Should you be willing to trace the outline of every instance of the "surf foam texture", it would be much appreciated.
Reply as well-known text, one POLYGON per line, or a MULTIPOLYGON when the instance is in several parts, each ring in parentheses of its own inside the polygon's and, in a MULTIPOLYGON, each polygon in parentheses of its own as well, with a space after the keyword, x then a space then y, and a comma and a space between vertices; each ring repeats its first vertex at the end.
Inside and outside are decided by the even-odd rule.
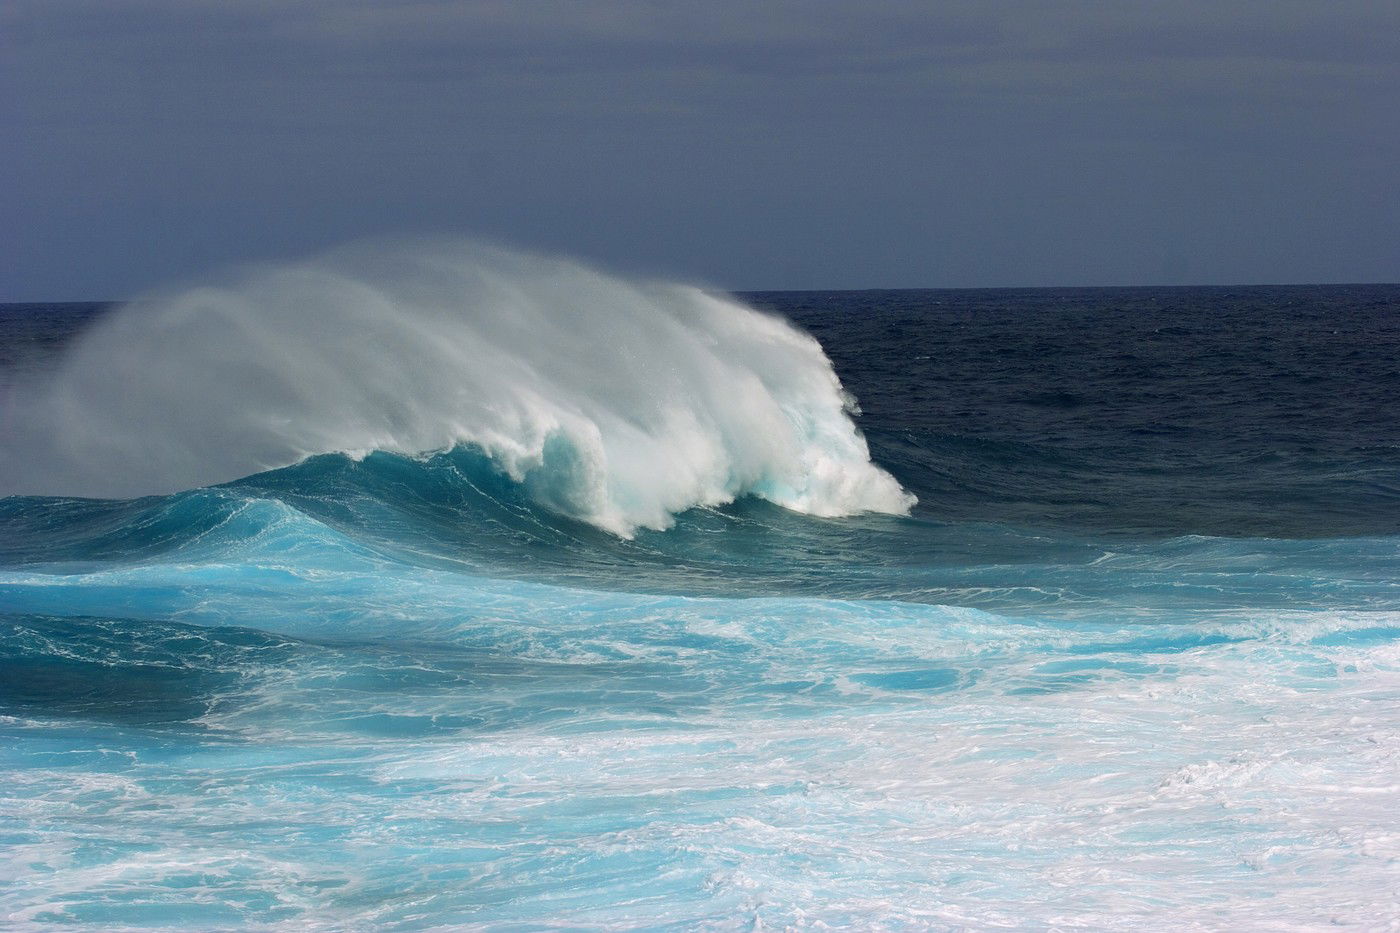
POLYGON ((425 454, 464 445, 479 448, 538 504, 626 537, 640 527, 665 528, 677 512, 753 494, 796 511, 827 517, 863 512, 906 513, 915 499, 872 461, 852 418, 854 406, 817 341, 784 321, 696 287, 615 277, 570 261, 527 255, 477 243, 416 241, 353 246, 301 263, 254 268, 234 279, 143 299, 118 310, 87 332, 46 382, 17 390, 5 413, 0 458, 0 493, 127 497, 218 484, 329 452, 425 454))

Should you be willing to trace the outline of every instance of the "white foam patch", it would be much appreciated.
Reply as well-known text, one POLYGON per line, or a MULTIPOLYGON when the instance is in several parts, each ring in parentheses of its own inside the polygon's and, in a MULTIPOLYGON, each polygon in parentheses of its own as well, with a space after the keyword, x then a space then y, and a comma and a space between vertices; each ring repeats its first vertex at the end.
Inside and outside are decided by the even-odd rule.
MULTIPOLYGON (((117 928, 126 917, 194 917, 280 929, 408 927, 428 916, 438 923, 627 929, 639 924, 703 929, 810 928, 1314 929, 1332 925, 1386 930, 1400 923, 1395 881, 1400 849, 1394 814, 1400 798, 1400 660, 1393 645, 1315 649, 1312 660, 1334 667, 1331 678, 1298 678, 1257 641, 1137 660, 1179 663, 1170 673, 1100 678, 1029 698, 1005 695, 1006 677, 989 675, 967 690, 879 708, 831 707, 799 717, 751 706, 692 713, 678 729, 655 717, 645 729, 522 728, 435 742, 261 735, 261 747, 215 742, 173 758, 159 741, 135 763, 95 766, 79 779, 61 763, 62 730, 45 729, 49 763, 0 770, 6 824, 22 830, 0 861, 20 883, 0 892, 0 914, 21 929, 59 922, 117 928)), ((77 734, 72 755, 91 755, 77 734)))
POLYGON ((236 655, 192 734, 65 719, 0 722, 0 790, 0 917, 21 930, 64 924, 103 930, 152 925, 276 929, 482 928, 883 929, 1387 929, 1399 926, 1400 787, 1400 612, 1360 610, 1099 611, 1073 621, 881 601, 764 598, 736 600, 594 592, 405 567, 327 547, 316 572, 288 581, 278 562, 287 542, 334 533, 264 502, 244 516, 264 531, 218 565, 142 565, 84 574, 0 573, 0 595, 12 612, 100 612, 216 625, 256 623, 308 641, 236 655))

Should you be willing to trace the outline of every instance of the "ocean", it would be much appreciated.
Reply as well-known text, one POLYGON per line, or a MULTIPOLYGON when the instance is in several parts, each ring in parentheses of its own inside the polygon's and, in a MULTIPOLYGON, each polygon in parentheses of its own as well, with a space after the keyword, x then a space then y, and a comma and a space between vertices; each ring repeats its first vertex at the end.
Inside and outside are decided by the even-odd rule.
POLYGON ((8 928, 357 930, 494 929, 1400 929, 1400 285, 721 293, 603 274, 567 261, 441 244, 343 252, 158 293, 126 306, 33 304, 0 306, 0 910, 8 928))

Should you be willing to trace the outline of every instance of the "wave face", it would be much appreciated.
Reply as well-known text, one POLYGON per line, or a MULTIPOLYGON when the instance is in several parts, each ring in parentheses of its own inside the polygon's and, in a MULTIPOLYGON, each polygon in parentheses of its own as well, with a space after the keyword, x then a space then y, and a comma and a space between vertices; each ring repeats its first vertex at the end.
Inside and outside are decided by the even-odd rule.
POLYGON ((257 272, 225 287, 114 310, 0 307, 0 385, 28 385, 12 405, 45 461, 4 454, 37 485, 115 468, 137 489, 141 445, 166 444, 198 469, 138 498, 0 497, 0 922, 8 928, 355 930, 486 929, 1388 929, 1400 927, 1394 870, 1400 863, 1400 424, 1385 403, 1400 394, 1400 287, 763 294, 746 298, 815 334, 864 411, 844 408, 832 364, 801 332, 738 302, 668 286, 619 283, 562 263, 448 248, 447 279, 496 267, 533 296, 557 273, 558 295, 627 294, 661 320, 627 327, 602 350, 578 349, 567 305, 552 310, 554 350, 494 334, 521 355, 460 378, 475 385, 510 369, 532 393, 502 409, 541 418, 537 451, 440 429, 456 406, 433 393, 443 368, 403 368, 405 353, 442 353, 432 297, 435 247, 423 256, 346 253, 306 266, 315 282, 372 281, 402 333, 350 341, 305 286, 326 338, 295 337, 311 361, 363 355, 343 389, 372 413, 352 450, 352 408, 309 363, 302 394, 272 331, 282 315, 237 308, 262 290, 283 300, 306 269, 257 272), (696 372, 753 373, 779 410, 778 454, 734 426, 729 385, 697 389, 684 422, 737 458, 818 489, 820 455, 893 497, 837 518, 807 513, 763 485, 714 480, 714 503, 681 508, 707 469, 650 477, 638 465, 669 435, 603 430, 639 410, 638 425, 667 424, 668 404, 632 396, 641 383, 692 388, 696 372), (753 334, 647 382, 621 350, 729 332, 726 321, 753 334), (578 452, 573 413, 598 426, 598 469, 550 460, 550 437, 578 452), (268 443, 281 467, 199 442, 241 433, 268 443), (627 456, 656 509, 654 528, 614 469, 627 456), (77 440, 104 405, 131 433, 77 440), (912 507, 865 455, 920 498, 912 507), (574 372, 590 352, 615 365, 574 372), (111 391, 76 391, 88 371, 111 391), (818 401, 787 398, 807 378, 818 401), (65 429, 40 436, 43 411, 65 429), (138 418, 143 398, 167 415, 138 418), (168 333, 171 360, 149 350, 168 333), (374 406, 388 396, 425 407, 374 406))
POLYGON ((840 516, 862 511, 905 513, 915 500, 874 464, 849 415, 853 406, 817 341, 782 320, 693 287, 618 279, 579 265, 469 243, 420 243, 353 247, 301 264, 258 269, 234 281, 147 299, 109 315, 72 350, 57 373, 10 403, 0 461, 0 493, 124 497, 208 486, 331 452, 423 454, 471 444, 543 506, 621 535, 670 525, 676 512, 753 495, 814 516, 840 516))

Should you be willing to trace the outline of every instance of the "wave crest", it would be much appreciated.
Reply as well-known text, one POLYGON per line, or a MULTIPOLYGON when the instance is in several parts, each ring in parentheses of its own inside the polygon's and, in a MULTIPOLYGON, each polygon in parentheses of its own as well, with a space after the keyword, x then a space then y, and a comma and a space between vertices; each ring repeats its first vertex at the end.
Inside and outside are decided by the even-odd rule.
POLYGON ((128 497, 220 483, 329 452, 426 454, 466 444, 478 447, 539 504, 624 536, 641 527, 666 528, 679 510, 755 495, 794 510, 827 517, 867 511, 905 513, 915 500, 871 460, 833 367, 815 340, 779 318, 694 287, 610 276, 571 261, 526 255, 478 243, 417 243, 352 247, 297 264, 256 268, 233 281, 142 300, 112 313, 80 338, 49 379, 17 392, 8 405, 0 454, 0 493, 128 497))

